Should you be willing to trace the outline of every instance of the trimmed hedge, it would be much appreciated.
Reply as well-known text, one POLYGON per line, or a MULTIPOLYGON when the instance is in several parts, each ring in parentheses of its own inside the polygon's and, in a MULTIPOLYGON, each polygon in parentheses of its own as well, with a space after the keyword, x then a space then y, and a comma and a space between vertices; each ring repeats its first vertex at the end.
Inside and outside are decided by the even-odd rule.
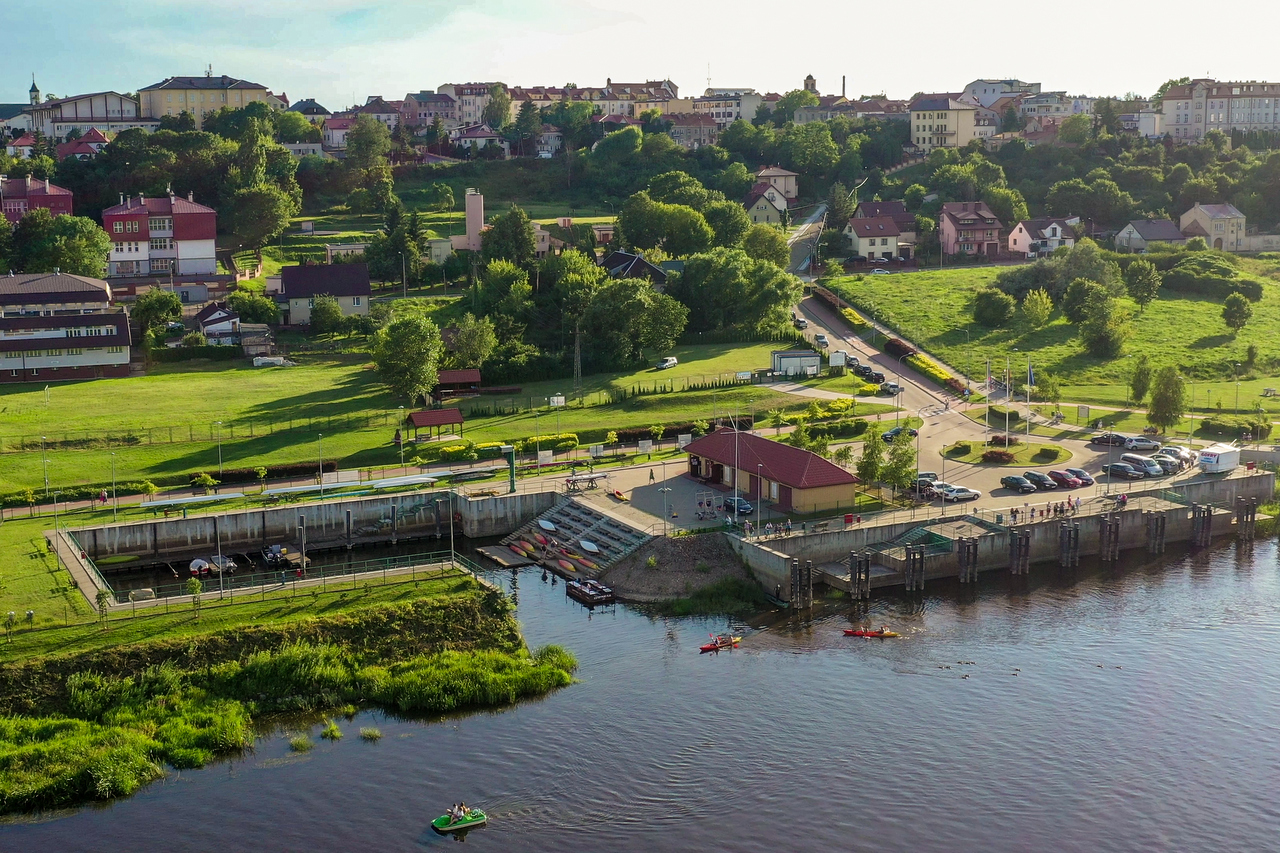
POLYGON ((149 354, 150 358, 154 361, 162 363, 168 363, 201 359, 212 361, 231 361, 247 357, 240 346, 199 346, 198 347, 158 348, 152 349, 149 354))
POLYGON ((886 341, 884 348, 885 352, 895 357, 911 356, 916 355, 918 351, 905 342, 897 338, 891 338, 886 341))
POLYGON ((1006 464, 1013 462, 1015 458, 1015 454, 1007 450, 992 449, 984 452, 982 456, 982 462, 1006 464))
POLYGON ((1015 446, 1021 444, 1021 439, 1013 435, 998 434, 993 436, 985 443, 989 446, 1004 447, 1015 446))
MULTIPOLYGON (((266 466, 267 478, 273 479, 315 476, 318 467, 311 463, 291 463, 280 465, 266 466)), ((211 475, 218 479, 220 484, 247 483, 255 483, 260 481, 255 468, 242 468, 240 469, 224 469, 219 475, 211 475)), ((337 460, 326 460, 323 464, 323 470, 330 473, 338 470, 337 460)), ((204 472, 194 472, 186 475, 188 482, 192 482, 204 472)))
POLYGON ((1022 415, 1016 410, 993 405, 990 408, 991 423, 996 424, 1004 423, 1006 412, 1008 415, 1008 421, 1010 425, 1018 422, 1022 419, 1022 415))
POLYGON ((1053 461, 1059 458, 1060 452, 1058 448, 1043 446, 1034 455, 1034 459, 1041 459, 1045 461, 1053 461))
POLYGON ((1266 438, 1271 434, 1272 428, 1270 421, 1258 416, 1213 415, 1203 418, 1199 432, 1241 438, 1248 434, 1256 439, 1266 438))
POLYGON ((857 312, 850 308, 841 308, 840 313, 846 322, 855 332, 866 328, 870 328, 870 324, 857 312))

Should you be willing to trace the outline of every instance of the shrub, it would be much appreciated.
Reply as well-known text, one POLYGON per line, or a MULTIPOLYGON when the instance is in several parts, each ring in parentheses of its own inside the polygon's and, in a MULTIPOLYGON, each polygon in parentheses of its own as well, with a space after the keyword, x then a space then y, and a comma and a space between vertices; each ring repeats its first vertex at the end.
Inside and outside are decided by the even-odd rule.
POLYGON ((1239 438, 1249 435, 1256 439, 1266 438, 1271 434, 1272 426, 1268 419, 1256 416, 1245 416, 1223 415, 1219 414, 1205 417, 1201 422, 1200 431, 1210 435, 1239 438))
POLYGON ((1046 461, 1053 461, 1059 458, 1060 452, 1058 448, 1044 446, 1037 451, 1034 458, 1046 461))
POLYGON ((982 456, 982 461, 988 463, 1006 464, 1014 461, 1016 455, 1012 452, 1007 450, 994 449, 985 451, 982 456))
POLYGON ((501 448, 504 442, 482 442, 474 445, 474 449, 479 458, 493 458, 501 455, 501 448))
POLYGON ((990 424, 1005 424, 1006 414, 1010 425, 1020 422, 1022 416, 1018 410, 997 406, 990 406, 990 424))
POLYGON ((870 324, 857 312, 850 308, 841 308, 840 312, 843 318, 850 327, 856 332, 870 327, 870 324))
POLYGON ((987 442, 987 446, 1004 447, 1010 447, 1018 445, 1022 442, 1016 435, 997 434, 992 436, 987 442))
POLYGON ((531 452, 537 449, 575 449, 579 443, 579 436, 574 433, 562 433, 560 434, 552 434, 532 436, 513 442, 517 453, 531 452))
POLYGON ((1164 274, 1162 286, 1174 292, 1193 294, 1220 300, 1225 299, 1231 292, 1239 293, 1251 301, 1259 301, 1262 297, 1262 286, 1256 280, 1241 278, 1235 267, 1221 258, 1213 255, 1197 255, 1181 259, 1174 267, 1164 274))
POLYGON ((965 386, 930 358, 922 354, 917 353, 906 358, 905 362, 922 375, 930 379, 939 385, 950 388, 957 384, 962 392, 965 386))
POLYGON ((1013 316, 1017 304, 1013 297, 999 290, 988 288, 978 292, 974 298, 972 308, 974 319, 981 325, 991 328, 999 328, 1005 326, 1013 316))
POLYGON ((972 446, 970 442, 957 442, 952 448, 951 452, 955 455, 962 455, 960 456, 968 455, 972 450, 972 446))
POLYGON ((884 348, 885 352, 895 357, 911 356, 916 355, 918 351, 905 342, 897 338, 891 338, 886 341, 884 348))

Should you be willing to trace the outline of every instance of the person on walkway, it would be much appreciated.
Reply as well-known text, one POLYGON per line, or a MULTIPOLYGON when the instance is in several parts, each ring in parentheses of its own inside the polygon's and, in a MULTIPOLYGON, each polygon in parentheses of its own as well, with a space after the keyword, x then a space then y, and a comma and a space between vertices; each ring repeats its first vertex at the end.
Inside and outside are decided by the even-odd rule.
POLYGON ((1080 510, 1081 504, 1081 498, 1078 496, 1076 496, 1075 501, 1075 510, 1077 514, 1080 510))
POLYGON ((785 526, 785 531, 787 536, 790 536, 792 532, 792 523, 790 519, 787 519, 785 526))
POLYGON ((649 472, 649 482, 651 483, 655 482, 655 475, 653 470, 652 468, 649 472))

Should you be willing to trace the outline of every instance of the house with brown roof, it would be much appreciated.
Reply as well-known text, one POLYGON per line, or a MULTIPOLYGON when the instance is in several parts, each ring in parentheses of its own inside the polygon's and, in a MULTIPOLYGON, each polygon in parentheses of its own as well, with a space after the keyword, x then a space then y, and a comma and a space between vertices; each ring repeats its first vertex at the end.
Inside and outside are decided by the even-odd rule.
POLYGON ((798 174, 777 166, 765 166, 758 171, 756 177, 758 182, 766 182, 779 190, 784 197, 790 201, 798 198, 798 189, 797 182, 798 174))
POLYGON ((461 436, 463 432, 462 426, 464 421, 461 411, 455 407, 432 409, 413 412, 408 416, 408 426, 414 430, 414 441, 419 440, 419 430, 427 430, 428 438, 438 438, 445 434, 446 427, 449 434, 454 434, 452 427, 457 426, 456 434, 461 436))
POLYGON ((844 231, 849 238, 854 255, 868 260, 879 259, 891 259, 899 256, 898 243, 900 232, 894 220, 886 215, 868 218, 850 218, 844 231))
POLYGON ((899 200, 877 201, 860 202, 855 210, 853 217, 861 219, 887 216, 893 220, 899 231, 898 239, 899 255, 908 258, 912 256, 917 239, 916 215, 907 210, 903 201, 899 200))
POLYGON ((788 200, 781 191, 765 180, 754 185, 743 202, 745 208, 753 223, 776 224, 785 224, 787 220, 788 200))
POLYGON ((1159 242, 1180 245, 1185 244, 1187 238, 1173 221, 1166 219, 1131 220, 1116 234, 1114 241, 1116 248, 1134 252, 1141 252, 1146 250, 1151 243, 1159 242))
POLYGON ((338 302, 344 316, 368 315, 371 289, 367 264, 362 263, 344 264, 308 264, 284 267, 281 271, 281 292, 276 299, 281 303, 282 325, 309 325, 310 313, 316 298, 325 295, 334 297, 338 302))
POLYGON ((1008 248, 1010 253, 1024 256, 1030 259, 1050 255, 1059 247, 1070 247, 1074 245, 1074 232, 1070 226, 1075 223, 1068 219, 1045 217, 1020 222, 1013 228, 1008 237, 1008 248))
POLYGON ((44 382, 129 376, 130 338, 129 316, 122 308, 112 307, 112 287, 102 279, 58 273, 10 273, 0 276, 0 382, 44 382))
POLYGON ((985 202, 952 202, 943 204, 939 219, 939 225, 942 250, 949 255, 963 254, 996 256, 1000 253, 1002 224, 985 202))
POLYGON ((715 120, 708 115, 691 113, 672 113, 662 116, 670 125, 668 133, 677 144, 688 150, 694 150, 705 145, 713 145, 717 143, 719 129, 715 120))
POLYGON ((1179 222, 1180 229, 1185 236, 1205 236, 1206 241, 1211 248, 1233 252, 1245 251, 1246 219, 1244 214, 1229 203, 1217 204, 1204 204, 1196 203, 1192 208, 1181 215, 1179 222), (1192 225, 1198 226, 1204 234, 1189 231, 1192 225))
POLYGON ((71 191, 48 182, 28 175, 23 178, 9 178, 0 174, 0 212, 8 222, 15 224, 29 211, 40 208, 48 209, 53 216, 73 214, 73 195, 71 191))
POLYGON ((722 428, 684 446, 689 460, 688 475, 698 480, 735 490, 750 500, 768 500, 778 510, 807 513, 853 506, 858 480, 853 474, 816 454, 749 433, 722 428))

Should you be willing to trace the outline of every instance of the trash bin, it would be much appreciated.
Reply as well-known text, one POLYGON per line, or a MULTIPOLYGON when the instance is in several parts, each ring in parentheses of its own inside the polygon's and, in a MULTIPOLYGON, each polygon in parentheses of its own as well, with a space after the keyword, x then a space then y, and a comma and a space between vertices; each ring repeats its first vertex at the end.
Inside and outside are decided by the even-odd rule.
POLYGON ((1003 513, 996 513, 995 520, 997 524, 1003 524, 1004 520, 1004 516, 1003 513))
POLYGON ((848 525, 853 523, 854 515, 851 513, 845 514, 844 519, 844 524, 848 525))

